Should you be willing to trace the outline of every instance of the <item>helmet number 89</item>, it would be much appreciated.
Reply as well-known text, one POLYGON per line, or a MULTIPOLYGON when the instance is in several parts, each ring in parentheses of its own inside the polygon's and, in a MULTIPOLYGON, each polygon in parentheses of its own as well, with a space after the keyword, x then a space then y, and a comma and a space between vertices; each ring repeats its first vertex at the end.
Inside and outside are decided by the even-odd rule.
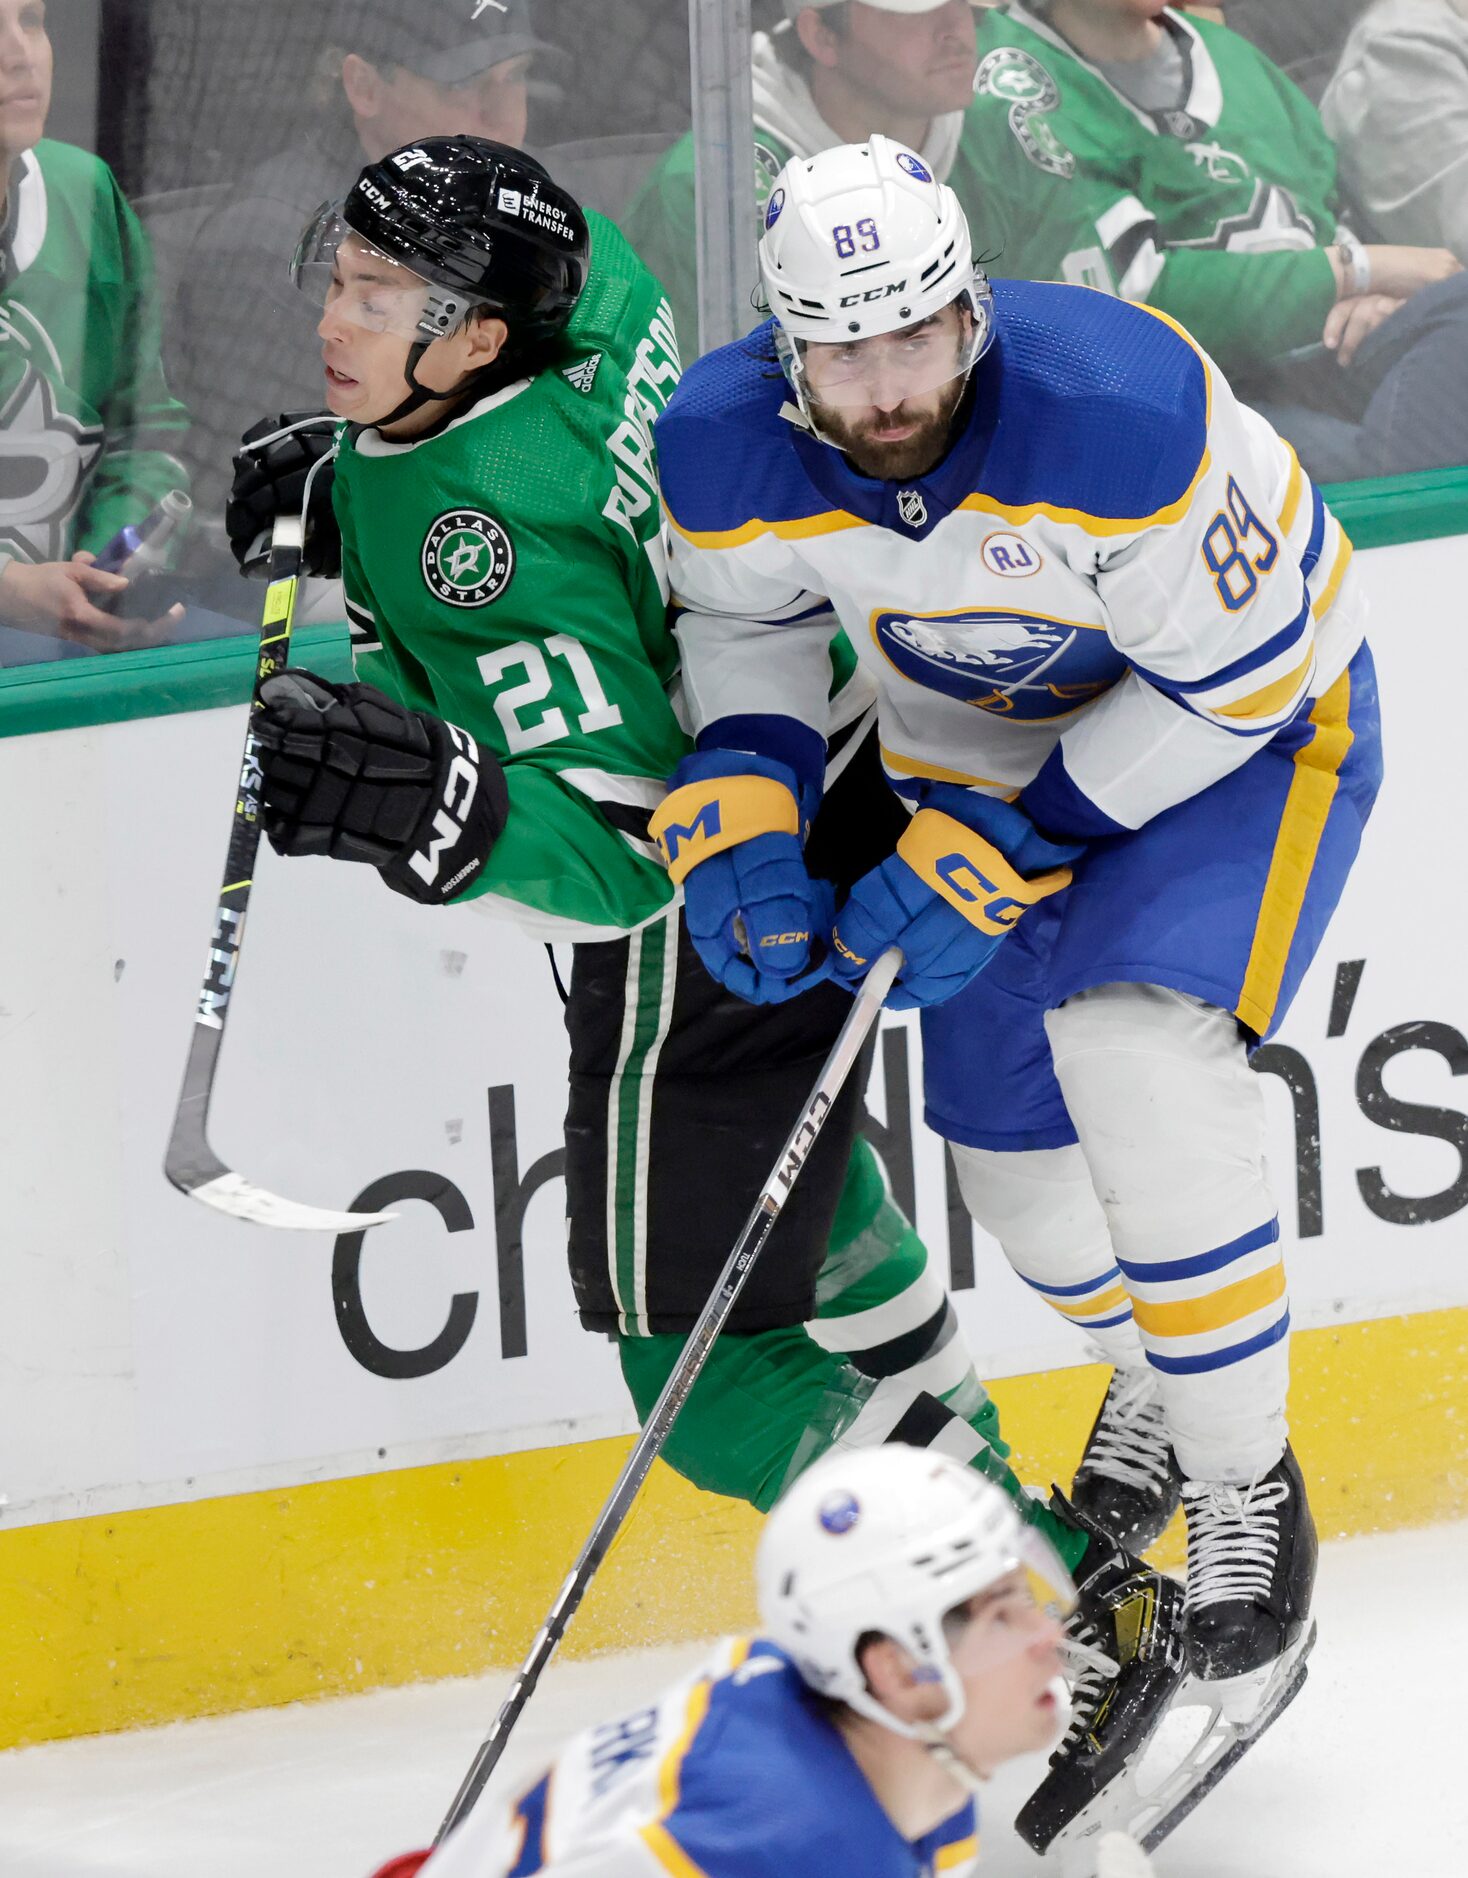
POLYGON ((855 226, 847 224, 834 226, 832 232, 838 258, 850 258, 859 251, 869 253, 877 251, 881 245, 879 233, 873 217, 865 217, 856 222, 855 226))

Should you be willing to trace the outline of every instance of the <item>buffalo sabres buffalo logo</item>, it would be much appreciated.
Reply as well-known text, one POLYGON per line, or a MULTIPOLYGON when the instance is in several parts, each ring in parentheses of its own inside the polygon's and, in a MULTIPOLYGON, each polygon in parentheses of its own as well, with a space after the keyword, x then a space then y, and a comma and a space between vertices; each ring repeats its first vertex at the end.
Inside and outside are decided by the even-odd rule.
POLYGON ((871 626, 878 646, 903 677, 981 710, 1022 720, 1046 720, 1066 715, 1110 686, 1122 673, 1123 663, 1103 630, 1018 611, 966 609, 922 617, 893 611, 875 613, 871 626))

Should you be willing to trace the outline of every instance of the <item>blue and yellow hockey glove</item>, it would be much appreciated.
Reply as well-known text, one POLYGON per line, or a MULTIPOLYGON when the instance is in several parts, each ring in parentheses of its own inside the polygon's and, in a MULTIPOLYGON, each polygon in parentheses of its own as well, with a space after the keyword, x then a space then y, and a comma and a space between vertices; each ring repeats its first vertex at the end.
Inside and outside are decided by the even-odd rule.
POLYGON ((830 962, 825 955, 834 907, 834 889, 810 878, 804 862, 802 821, 796 774, 783 763, 746 753, 714 750, 689 755, 673 774, 671 791, 651 820, 651 833, 660 846, 672 880, 683 887, 687 930, 708 972, 731 992, 754 1004, 782 1003, 826 978, 830 962))
POLYGON ((953 792, 967 819, 961 821, 937 807, 919 808, 890 858, 859 880, 838 915, 832 937, 832 978, 854 991, 874 961, 891 944, 900 947, 905 961, 886 1003, 890 1009, 914 1009, 942 1003, 962 990, 984 967, 1029 906, 1070 884, 1069 862, 1082 850, 1050 843, 1012 805, 966 792, 953 792))

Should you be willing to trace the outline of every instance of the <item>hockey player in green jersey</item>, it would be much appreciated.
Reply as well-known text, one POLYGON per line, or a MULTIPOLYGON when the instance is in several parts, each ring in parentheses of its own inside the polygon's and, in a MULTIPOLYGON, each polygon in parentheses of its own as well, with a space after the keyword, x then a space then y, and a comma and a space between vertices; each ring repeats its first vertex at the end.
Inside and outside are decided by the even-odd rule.
POLYGON ((1016 0, 983 16, 973 105, 963 134, 966 158, 986 181, 974 236, 1006 276, 1086 285, 1158 308, 1184 325, 1301 451, 1313 475, 1350 476, 1419 467, 1440 440, 1443 462, 1460 462, 1468 448, 1468 392, 1455 397, 1468 318, 1468 286, 1447 249, 1364 245, 1337 216, 1336 155, 1314 106, 1263 54, 1227 27, 1149 0, 1016 0))
POLYGON ((127 581, 89 566, 90 560, 122 526, 141 522, 167 491, 188 484, 174 453, 188 418, 164 385, 152 264, 145 235, 106 164, 83 150, 42 138, 52 88, 52 50, 41 7, 28 0, 0 0, 0 270, 0 452, 7 463, 0 501, 0 626, 77 641, 100 651, 138 642, 152 631, 147 621, 114 617, 96 604, 124 592, 127 581))
MULTIPOLYGON (((337 535, 360 683, 338 687, 297 672, 268 681, 257 718, 268 835, 278 851, 366 862, 418 903, 474 902, 537 934, 576 942, 568 1005, 572 1073, 566 1130, 570 1265, 582 1324, 613 1337, 639 1414, 654 1402, 850 1005, 827 983, 756 1010, 716 986, 699 965, 647 822, 690 745, 667 691, 675 669, 650 426, 678 380, 676 343, 662 290, 610 222, 583 213, 535 162, 498 144, 429 138, 368 167, 344 204, 323 209, 297 251, 297 280, 320 297, 327 397, 341 427, 332 516, 313 514, 308 558, 320 570, 337 535)), ((999 1479, 1060 1551, 1080 1584, 1087 1635, 1123 1666, 1116 1682, 1092 1668, 1092 1705, 1107 1700, 1105 1725, 1078 1729, 1061 1785, 1039 1811, 1050 1832, 1108 1783, 1178 1686, 1177 1587, 1136 1562, 1102 1531, 1021 1493, 940 1279, 860 1136, 858 1076, 838 1102, 664 1451, 695 1484, 769 1507, 788 1480, 831 1445, 931 1444, 999 1479)), ((837 673, 827 785, 839 813, 816 820, 811 845, 835 880, 854 878, 901 816, 876 769, 863 691, 837 673)), ((283 422, 263 429, 237 475, 229 529, 241 556, 278 509, 302 501, 304 432, 283 422)))

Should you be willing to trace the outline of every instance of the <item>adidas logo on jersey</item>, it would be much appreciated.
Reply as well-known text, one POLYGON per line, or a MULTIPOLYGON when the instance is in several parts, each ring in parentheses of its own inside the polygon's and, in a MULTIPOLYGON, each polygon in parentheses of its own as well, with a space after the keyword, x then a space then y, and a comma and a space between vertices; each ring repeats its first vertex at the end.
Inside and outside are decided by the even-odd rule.
POLYGON ((599 352, 590 356, 573 366, 564 369, 563 375, 572 386, 583 394, 588 394, 592 391, 602 360, 602 354, 599 352))

